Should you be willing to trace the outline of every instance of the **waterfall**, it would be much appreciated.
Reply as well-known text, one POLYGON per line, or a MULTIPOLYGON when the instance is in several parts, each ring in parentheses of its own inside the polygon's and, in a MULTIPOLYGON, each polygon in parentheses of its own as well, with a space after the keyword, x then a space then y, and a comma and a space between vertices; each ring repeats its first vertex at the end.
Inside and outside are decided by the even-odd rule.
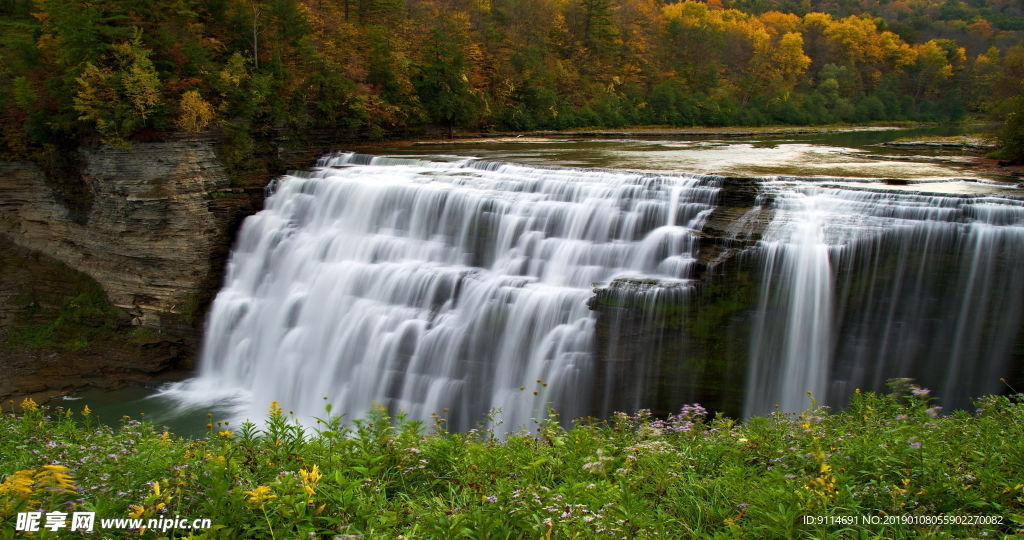
POLYGON ((996 391, 1008 372, 1024 314, 1024 201, 1005 195, 926 195, 841 179, 730 179, 695 175, 527 166, 447 156, 400 158, 341 153, 323 157, 312 170, 282 176, 267 187, 266 208, 244 222, 228 263, 224 285, 208 311, 199 376, 163 391, 187 406, 233 403, 236 418, 262 419, 271 400, 306 422, 324 413, 325 400, 350 419, 363 417, 372 405, 428 422, 436 412, 455 430, 469 430, 497 407, 505 429, 513 430, 556 409, 563 419, 650 407, 664 414, 698 397, 747 415, 806 409, 810 391, 820 403, 841 408, 855 389, 878 392, 889 378, 912 377, 940 397, 943 408, 970 407, 970 398, 996 391))
POLYGON ((907 193, 830 188, 822 183, 767 181, 764 190, 774 199, 775 217, 757 248, 762 270, 762 289, 751 344, 745 415, 769 413, 777 405, 785 411, 800 411, 811 404, 803 393, 812 391, 820 403, 841 407, 855 389, 883 390, 886 379, 911 376, 937 393, 945 407, 969 407, 970 398, 999 390, 999 377, 1004 375, 1020 325, 1024 288, 1024 204, 1019 200, 991 197, 932 196, 907 193))
POLYGON ((830 216, 819 206, 820 198, 803 196, 797 193, 784 193, 778 197, 777 217, 761 245, 764 264, 761 303, 764 308, 753 335, 746 404, 747 414, 751 411, 769 412, 775 404, 785 411, 800 411, 806 403, 805 391, 822 397, 827 387, 829 347, 831 326, 832 280, 829 263, 829 248, 823 237, 822 222, 830 216), (776 311, 769 314, 766 307, 774 300, 776 311))
POLYGON ((165 392, 189 404, 233 398, 239 417, 261 419, 272 399, 304 421, 323 414, 324 398, 349 419, 362 417, 374 402, 415 419, 430 420, 432 412, 447 417, 450 429, 469 430, 495 407, 510 430, 544 416, 551 406, 566 419, 591 414, 595 314, 587 307, 594 283, 629 277, 684 283, 690 277, 696 243, 693 233, 712 209, 722 179, 714 177, 522 166, 454 158, 444 161, 375 157, 346 153, 323 157, 313 171, 284 176, 270 185, 264 210, 246 220, 230 257, 225 282, 208 315, 199 376, 165 392))

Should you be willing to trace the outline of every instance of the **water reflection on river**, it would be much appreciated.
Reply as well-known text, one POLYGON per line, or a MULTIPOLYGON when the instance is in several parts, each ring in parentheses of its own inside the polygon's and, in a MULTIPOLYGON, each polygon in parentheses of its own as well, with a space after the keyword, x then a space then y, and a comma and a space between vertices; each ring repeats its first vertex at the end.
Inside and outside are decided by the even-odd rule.
POLYGON ((764 136, 695 136, 665 137, 659 140, 528 137, 421 143, 410 146, 380 146, 358 149, 360 153, 403 156, 444 154, 534 165, 550 165, 590 168, 616 168, 740 176, 815 176, 912 179, 967 177, 992 180, 1007 180, 1002 176, 955 164, 891 161, 869 156, 890 156, 897 158, 923 154, 922 152, 884 147, 881 143, 908 138, 985 134, 994 128, 990 125, 968 125, 905 129, 873 129, 849 132, 764 136))

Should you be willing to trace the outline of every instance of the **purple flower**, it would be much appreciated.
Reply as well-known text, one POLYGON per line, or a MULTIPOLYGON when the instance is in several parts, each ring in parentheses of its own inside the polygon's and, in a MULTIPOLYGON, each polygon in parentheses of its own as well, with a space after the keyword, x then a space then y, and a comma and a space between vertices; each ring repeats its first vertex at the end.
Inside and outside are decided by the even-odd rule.
POLYGON ((742 510, 748 507, 750 505, 747 503, 742 503, 736 506, 738 509, 742 510))
POLYGON ((911 393, 916 397, 927 397, 931 390, 918 387, 911 387, 911 393))

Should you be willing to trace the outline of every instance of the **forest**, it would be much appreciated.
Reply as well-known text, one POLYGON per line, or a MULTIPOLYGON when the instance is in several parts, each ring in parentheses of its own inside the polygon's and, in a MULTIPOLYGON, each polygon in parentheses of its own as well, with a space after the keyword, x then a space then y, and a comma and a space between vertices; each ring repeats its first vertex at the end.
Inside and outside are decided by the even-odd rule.
POLYGON ((1024 80, 1024 4, 1005 0, 802 0, 706 0, 371 0, 1 0, 0 15, 0 156, 24 160, 54 149, 95 142, 125 147, 176 131, 194 133, 216 128, 234 138, 236 159, 244 159, 251 134, 324 128, 369 141, 425 129, 507 131, 593 127, 864 123, 875 121, 959 121, 971 116, 1005 119, 1018 106, 1024 80))

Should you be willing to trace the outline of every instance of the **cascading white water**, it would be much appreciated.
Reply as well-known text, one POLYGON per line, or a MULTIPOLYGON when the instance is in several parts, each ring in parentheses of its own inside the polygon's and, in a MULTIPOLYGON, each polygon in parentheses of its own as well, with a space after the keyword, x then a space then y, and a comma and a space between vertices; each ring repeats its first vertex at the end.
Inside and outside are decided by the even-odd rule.
POLYGON ((880 390, 888 378, 912 377, 936 390, 946 406, 969 407, 969 398, 997 390, 1020 325, 1024 282, 1024 206, 1019 200, 989 197, 948 197, 830 188, 805 182, 767 182, 767 191, 774 196, 776 216, 760 244, 763 268, 762 295, 751 346, 745 416, 771 412, 776 404, 785 411, 799 411, 810 405, 804 393, 811 390, 819 402, 841 407, 856 388, 880 390))
POLYGON ((751 352, 746 405, 749 414, 751 409, 764 412, 777 403, 783 411, 798 411, 806 404, 805 391, 822 396, 826 391, 831 319, 832 288, 828 249, 823 237, 822 222, 830 217, 825 208, 820 208, 816 197, 791 197, 787 194, 779 197, 777 226, 768 230, 762 243, 764 265, 761 304, 766 306, 774 299, 777 310, 773 316, 762 315, 754 329, 751 352), (794 213, 794 219, 786 221, 785 213, 794 213), (782 291, 777 300, 769 297, 777 291, 782 291), (781 362, 771 355, 777 355, 781 362))
POLYGON ((594 316, 587 306, 593 284, 625 276, 680 280, 689 277, 695 243, 691 234, 711 210, 722 180, 711 177, 532 167, 464 160, 441 162, 341 154, 322 159, 314 171, 277 179, 263 211, 245 221, 229 262, 225 283, 209 313, 199 377, 164 392, 192 405, 235 396, 241 417, 260 419, 272 399, 304 420, 323 414, 324 398, 350 419, 363 416, 373 401, 422 421, 448 408, 450 428, 468 430, 492 408, 500 408, 505 427, 514 429, 554 407, 567 419, 590 413, 594 316))

